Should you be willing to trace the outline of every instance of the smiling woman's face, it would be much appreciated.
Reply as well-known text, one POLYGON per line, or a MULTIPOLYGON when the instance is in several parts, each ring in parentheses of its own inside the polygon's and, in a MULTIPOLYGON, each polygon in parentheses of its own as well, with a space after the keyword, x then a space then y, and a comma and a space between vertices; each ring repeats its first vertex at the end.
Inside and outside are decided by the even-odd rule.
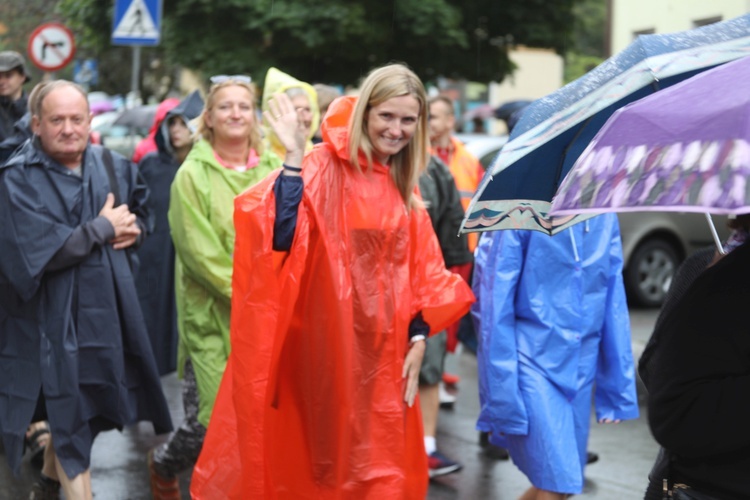
POLYGON ((419 101, 411 95, 406 95, 391 98, 372 108, 368 111, 366 128, 368 137, 372 145, 375 157, 381 164, 387 164, 391 156, 401 151, 410 141, 416 130, 420 113, 419 101))
POLYGON ((217 91, 215 96, 214 105, 206 114, 204 118, 207 126, 213 130, 214 141, 220 141, 249 138, 252 128, 255 124, 254 108, 251 94, 246 88, 236 85, 230 85, 217 91))

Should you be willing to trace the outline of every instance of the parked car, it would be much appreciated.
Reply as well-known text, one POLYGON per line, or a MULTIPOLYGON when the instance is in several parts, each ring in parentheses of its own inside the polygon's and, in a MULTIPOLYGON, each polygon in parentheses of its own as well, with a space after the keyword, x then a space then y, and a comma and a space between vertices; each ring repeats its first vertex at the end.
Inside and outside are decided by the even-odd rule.
MULTIPOLYGON (((709 226, 703 213, 652 212, 633 212, 618 214, 621 232, 624 262, 623 278, 630 305, 646 307, 661 307, 673 276, 680 263, 688 256, 700 248, 714 244, 709 226)), ((456 136, 465 143, 468 150, 478 158, 486 170, 493 161, 507 140, 507 136, 497 136, 461 134, 456 136)), ((720 238, 724 241, 729 233, 726 216, 713 216, 714 223, 720 238)))

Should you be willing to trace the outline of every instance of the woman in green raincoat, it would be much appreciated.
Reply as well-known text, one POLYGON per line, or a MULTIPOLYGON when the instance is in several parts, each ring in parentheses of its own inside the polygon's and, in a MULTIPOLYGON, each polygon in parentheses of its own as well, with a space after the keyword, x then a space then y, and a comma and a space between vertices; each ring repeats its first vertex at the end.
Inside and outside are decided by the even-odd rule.
MULTIPOLYGON (((262 111, 269 111, 269 101, 275 94, 285 93, 290 99, 304 128, 307 140, 305 152, 310 151, 313 146, 312 139, 319 126, 320 116, 316 90, 310 84, 300 81, 285 73, 271 66, 267 73, 264 85, 262 101, 262 111)), ((266 146, 281 159, 285 158, 286 151, 273 130, 264 120, 264 138, 266 146)))
POLYGON ((197 134, 199 138, 177 173, 171 188, 170 206, 168 215, 172 237, 176 251, 176 296, 180 342, 178 353, 178 372, 183 378, 184 421, 168 442, 150 451, 148 457, 153 498, 173 498, 179 494, 178 473, 192 466, 198 457, 230 349, 229 334, 232 269, 235 234, 233 222, 234 197, 263 178, 283 163, 279 158, 263 148, 255 112, 255 94, 249 77, 235 76, 213 77, 204 109, 199 119, 197 134))

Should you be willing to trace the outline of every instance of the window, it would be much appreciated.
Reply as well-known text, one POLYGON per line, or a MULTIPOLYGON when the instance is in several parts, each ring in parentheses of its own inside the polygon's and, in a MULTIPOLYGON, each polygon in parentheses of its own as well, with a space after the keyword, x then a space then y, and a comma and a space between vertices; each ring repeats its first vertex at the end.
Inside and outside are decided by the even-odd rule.
POLYGON ((722 17, 720 16, 714 16, 716 17, 707 18, 699 20, 693 21, 693 27, 695 28, 712 24, 722 21, 722 17))
POLYGON ((656 29, 652 28, 648 28, 650 29, 638 30, 633 32, 633 39, 635 40, 638 36, 643 35, 654 34, 656 29))

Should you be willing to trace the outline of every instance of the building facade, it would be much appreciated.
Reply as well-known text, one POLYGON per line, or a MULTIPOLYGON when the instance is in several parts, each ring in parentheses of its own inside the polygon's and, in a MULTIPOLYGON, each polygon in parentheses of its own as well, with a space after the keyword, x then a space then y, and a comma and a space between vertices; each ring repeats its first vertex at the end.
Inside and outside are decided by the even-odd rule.
POLYGON ((610 16, 610 45, 611 55, 620 52, 640 34, 667 33, 687 30, 704 25, 731 19, 750 12, 750 0, 609 0, 610 16))

